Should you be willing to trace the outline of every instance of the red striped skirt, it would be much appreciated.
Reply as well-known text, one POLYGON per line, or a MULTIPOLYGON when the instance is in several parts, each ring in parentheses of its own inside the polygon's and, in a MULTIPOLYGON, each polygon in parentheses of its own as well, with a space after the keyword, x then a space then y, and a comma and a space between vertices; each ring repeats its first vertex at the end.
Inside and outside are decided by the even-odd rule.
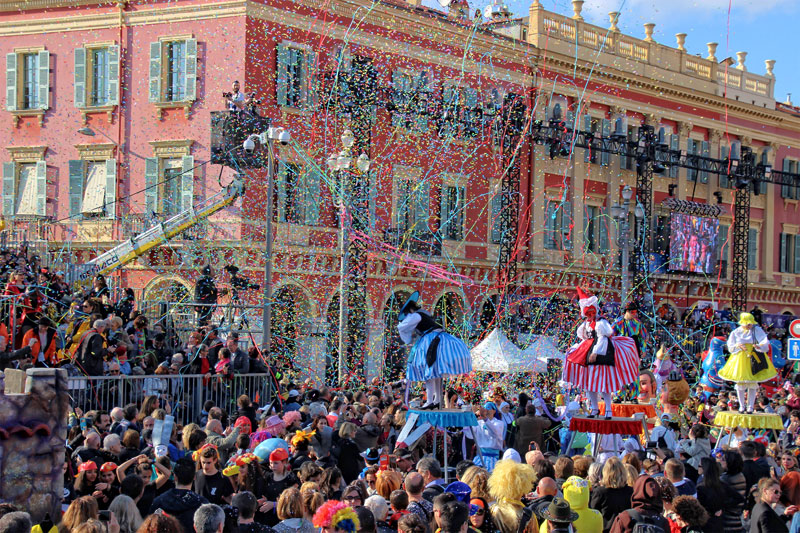
POLYGON ((581 349, 582 345, 592 342, 591 338, 572 346, 566 355, 563 369, 562 380, 581 390, 601 393, 606 392, 615 392, 626 386, 636 382, 639 372, 639 359, 634 340, 629 337, 611 337, 615 352, 615 365, 596 365, 582 366, 570 361, 569 357, 573 352, 581 349))

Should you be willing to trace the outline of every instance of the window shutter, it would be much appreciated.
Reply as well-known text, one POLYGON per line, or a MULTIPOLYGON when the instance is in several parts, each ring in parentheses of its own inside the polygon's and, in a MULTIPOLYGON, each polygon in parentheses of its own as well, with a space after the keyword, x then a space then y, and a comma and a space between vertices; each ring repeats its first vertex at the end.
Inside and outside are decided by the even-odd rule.
MULTIPOLYGON (((710 150, 710 146, 708 141, 702 141, 701 146, 701 155, 706 158, 709 157, 710 150)), ((700 181, 703 183, 708 183, 709 175, 708 170, 704 170, 700 172, 700 181)), ((707 169, 708 167, 708 162, 704 160, 700 163, 702 168, 707 169)))
POLYGON ((50 70, 50 54, 47 50, 38 52, 38 90, 39 108, 45 110, 49 109, 50 70))
POLYGON ((377 217, 377 204, 376 206, 377 184, 372 181, 378 177, 369 172, 370 186, 368 187, 369 217, 368 233, 372 233, 376 231, 377 217))
MULTIPOLYGON (((567 129, 571 131, 575 129, 575 123, 574 125, 575 117, 573 110, 568 110, 566 114, 565 124, 567 129)), ((571 135, 568 135, 568 141, 571 145, 572 142, 571 135)))
MULTIPOLYGON (((611 127, 609 119, 602 119, 602 135, 604 139, 608 138, 610 135, 610 127, 611 127)), ((601 166, 608 166, 610 161, 610 154, 605 151, 601 152, 600 156, 601 166)))
POLYGON ((112 45, 108 47, 108 82, 107 86, 108 90, 108 105, 119 105, 120 81, 120 76, 119 45, 112 45))
POLYGON ((2 190, 3 204, 3 215, 5 216, 12 217, 15 213, 15 195, 16 171, 15 162, 3 162, 3 186, 2 190))
POLYGON ((555 235, 556 225, 555 218, 557 215, 555 202, 551 201, 547 201, 545 212, 544 229, 544 249, 556 249, 555 241, 556 239, 555 235))
POLYGON ((68 164, 69 176, 69 205, 71 218, 80 218, 82 207, 83 192, 84 172, 84 162, 81 160, 70 160, 68 164))
POLYGON ((150 47, 149 76, 149 102, 161 102, 161 74, 162 68, 161 64, 162 58, 162 46, 161 42, 151 42, 150 47))
POLYGON ((311 109, 317 104, 316 75, 316 54, 313 50, 304 52, 303 75, 303 104, 306 109, 311 109))
POLYGON ((456 217, 457 222, 456 235, 458 240, 463 240, 464 236, 464 224, 466 205, 465 199, 466 187, 456 187, 457 194, 456 217))
MULTIPOLYGON (((679 134, 670 134, 670 151, 679 151, 679 134)), ((679 167, 676 165, 670 166, 669 175, 672 178, 678 178, 679 167)))
POLYGON ((610 217, 606 216, 607 212, 605 208, 601 208, 602 217, 594 222, 599 226, 597 231, 598 235, 598 253, 606 253, 610 250, 609 241, 609 225, 610 217))
POLYGON ((419 105, 416 111, 416 126, 419 131, 428 131, 429 116, 427 113, 427 103, 430 96, 431 86, 432 82, 429 80, 427 71, 421 71, 414 81, 414 91, 418 96, 420 103, 424 100, 426 103, 423 105, 419 105), (425 98, 422 97, 424 93, 425 98))
POLYGON ((800 235, 794 235, 793 239, 794 241, 794 261, 793 270, 795 274, 800 274, 800 235))
POLYGON ((491 200, 491 242, 498 245, 502 239, 503 230, 501 218, 501 211, 502 207, 501 198, 501 192, 499 192, 493 196, 491 200))
POLYGON ((106 176, 104 207, 106 218, 111 219, 115 219, 116 207, 116 203, 117 167, 115 158, 106 159, 106 169, 105 178, 106 176))
POLYGON ((76 48, 74 51, 74 103, 77 108, 82 108, 86 106, 86 48, 76 48))
POLYGON ((758 237, 757 230, 753 229, 748 229, 748 244, 747 248, 748 252, 748 268, 754 270, 758 268, 758 256, 757 258, 758 246, 757 239, 758 237))
MULTIPOLYGON (((308 225, 319 225, 319 209, 321 200, 320 189, 320 182, 322 178, 320 171, 315 168, 305 173, 305 223, 308 225)), ((360 216, 365 216, 365 213, 359 213, 360 216)), ((366 190, 370 190, 369 185, 366 190)))
POLYGON ((728 243, 727 245, 729 226, 724 224, 720 224, 719 229, 718 245, 717 247, 719 251, 719 257, 721 260, 728 261, 728 243))
POLYGON ((159 163, 158 158, 146 158, 145 163, 145 205, 146 215, 159 214, 158 184, 159 178, 159 163))
POLYGON ((430 192, 430 181, 423 179, 416 187, 414 193, 415 200, 414 204, 415 214, 415 231, 429 231, 429 214, 430 192))
POLYGON ((181 209, 186 210, 192 207, 194 202, 194 156, 182 156, 182 171, 180 180, 181 202, 181 209))
POLYGON ((286 189, 287 175, 288 170, 286 164, 282 161, 278 160, 278 171, 276 175, 276 180, 275 185, 277 193, 277 199, 276 214, 277 212, 279 222, 286 222, 286 205, 287 193, 286 189))
MULTIPOLYGON (((583 116, 583 131, 587 134, 591 132, 591 116, 587 114, 583 116)), ((590 162, 591 152, 590 148, 584 148, 584 162, 590 162)))
POLYGON ((184 65, 185 85, 185 101, 196 101, 197 70, 197 39, 186 39, 185 44, 184 65))
POLYGON ((392 74, 392 80, 393 88, 395 92, 393 96, 395 107, 395 109, 392 114, 392 127, 401 127, 404 123, 405 99, 404 77, 402 72, 396 69, 392 74))
POLYGON ((288 89, 287 85, 288 81, 288 66, 290 59, 289 47, 283 44, 278 44, 277 51, 277 69, 276 92, 277 102, 279 106, 286 106, 288 89))
POLYGON ((572 250, 572 205, 570 199, 568 199, 561 203, 561 228, 563 247, 564 250, 572 250))
POLYGON ((592 206, 585 206, 583 224, 584 246, 584 251, 595 252, 597 251, 594 245, 596 243, 595 236, 595 230, 596 220, 595 220, 597 209, 592 206))
POLYGON ((464 112, 465 132, 472 136, 477 134, 476 108, 478 103, 478 99, 477 90, 473 88, 465 88, 465 108, 464 112))
POLYGON ((7 53, 6 84, 6 109, 12 111, 17 109, 17 67, 18 57, 16 53, 7 53))
POLYGON ((449 204, 449 191, 450 187, 446 185, 441 186, 440 194, 439 225, 441 234, 443 239, 449 238, 450 230, 452 224, 449 204))
POLYGON ((47 215, 46 211, 47 191, 47 165, 45 161, 36 161, 36 212, 37 216, 45 217, 47 215))
POLYGON ((784 233, 780 233, 780 253, 779 272, 788 272, 790 271, 788 263, 788 252, 787 248, 788 244, 788 234, 784 233))
MULTIPOLYGON (((791 186, 787 183, 781 183, 781 198, 790 198, 792 195, 791 186)), ((791 161, 786 158, 783 159, 782 168, 783 172, 791 172, 791 161)))

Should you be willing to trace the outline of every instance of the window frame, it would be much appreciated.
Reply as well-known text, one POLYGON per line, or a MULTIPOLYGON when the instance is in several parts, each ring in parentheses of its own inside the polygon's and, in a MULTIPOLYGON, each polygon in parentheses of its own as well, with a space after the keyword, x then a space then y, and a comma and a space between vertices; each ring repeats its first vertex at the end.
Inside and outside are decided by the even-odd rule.
POLYGON ((466 204, 467 206, 467 178, 462 175, 453 175, 445 174, 443 178, 440 194, 439 223, 440 232, 442 240, 448 240, 456 242, 462 242, 465 238, 466 204), (445 220, 445 215, 443 212, 445 204, 445 194, 448 189, 455 189, 456 193, 456 208, 458 211, 455 222, 457 226, 454 231, 449 225, 453 221, 448 217, 452 216, 453 210, 450 205, 450 198, 448 194, 447 202, 448 220, 445 220), (452 238, 451 235, 457 235, 452 238))
POLYGON ((20 117, 38 117, 39 127, 43 126, 44 113, 49 109, 51 86, 50 78, 51 54, 45 46, 15 48, 6 54, 6 108, 11 114, 13 118, 13 126, 18 126, 20 117), (24 99, 25 71, 23 59, 27 54, 36 55, 36 71, 37 105, 33 107, 23 107, 24 99), (42 59, 47 60, 47 65, 43 65, 42 59), (13 66, 9 63, 13 59, 13 66))
POLYGON ((185 117, 188 118, 192 104, 198 99, 197 91, 198 67, 200 60, 199 43, 193 34, 161 36, 158 40, 150 43, 150 49, 148 73, 148 101, 156 106, 157 118, 161 118, 163 109, 174 108, 183 108, 185 117), (183 91, 183 98, 179 100, 169 99, 170 91, 168 90, 171 76, 167 54, 168 47, 173 43, 182 41, 185 45, 183 78, 184 82, 183 91), (156 44, 158 47, 158 58, 153 57, 156 44), (154 62, 158 60, 157 78, 154 62))
POLYGON ((21 146, 17 147, 7 147, 11 160, 3 163, 3 181, 2 186, 3 216, 11 218, 32 219, 43 219, 48 217, 47 206, 49 180, 47 173, 47 163, 45 157, 47 146, 21 146), (18 205, 19 182, 21 165, 32 164, 36 165, 36 198, 34 208, 35 214, 17 215, 18 205), (13 171, 13 198, 8 198, 9 191, 6 191, 6 180, 8 171, 13 171), (44 182, 38 180, 40 171, 43 172, 44 182), (10 212, 8 202, 12 202, 10 212))
MULTIPOLYGON (((315 84, 316 74, 316 53, 312 46, 288 40, 283 40, 277 43, 276 50, 276 99, 277 105, 284 109, 306 112, 315 107, 317 97, 315 84), (287 80, 289 69, 288 57, 285 67, 281 61, 282 54, 288 53, 292 50, 296 52, 302 52, 304 64, 300 72, 306 77, 300 81, 300 93, 298 102, 288 102, 289 94, 287 80)), ((349 59, 352 61, 352 54, 349 59)))

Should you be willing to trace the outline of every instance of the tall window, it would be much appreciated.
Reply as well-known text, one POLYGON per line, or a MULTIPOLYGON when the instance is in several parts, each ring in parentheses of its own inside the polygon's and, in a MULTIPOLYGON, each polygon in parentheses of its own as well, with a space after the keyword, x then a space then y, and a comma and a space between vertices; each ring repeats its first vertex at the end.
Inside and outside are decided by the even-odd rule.
MULTIPOLYGON (((800 199, 800 183, 790 184, 786 183, 782 183, 781 188, 781 197, 787 199, 800 199)), ((782 171, 790 173, 798 173, 798 162, 784 157, 782 171)))
MULTIPOLYGON (((276 200, 278 221, 286 223, 308 225, 317 225, 319 221, 319 209, 321 201, 320 192, 321 175, 317 170, 302 167, 298 164, 279 162, 279 169, 276 181, 276 200)), ((368 216, 368 213, 360 214, 357 216, 368 216)))
POLYGON ((75 106, 79 108, 98 106, 118 105, 119 94, 119 45, 93 46, 82 48, 76 48, 74 52, 74 96, 75 106))
POLYGON ((759 246, 758 245, 758 236, 759 238, 758 229, 748 229, 748 249, 747 253, 748 269, 755 270, 759 268, 758 253, 759 246))
POLYGON ((34 53, 26 53, 21 55, 22 63, 22 76, 23 82, 22 86, 23 90, 22 95, 22 109, 36 109, 39 107, 38 88, 38 54, 34 53))
POLYGON ((443 185, 441 195, 440 226, 443 239, 456 240, 463 240, 463 235, 465 192, 465 187, 453 185, 443 185))
POLYGON ((97 48, 91 50, 92 82, 90 97, 90 105, 99 106, 107 105, 109 98, 109 57, 108 48, 97 48))
POLYGON ((800 235, 780 233, 780 265, 779 272, 788 273, 800 274, 800 235))
POLYGON ((197 41, 193 39, 165 39, 150 44, 149 95, 149 101, 156 103, 181 102, 190 102, 195 100, 196 96, 197 62, 197 41))
POLYGON ((312 78, 315 53, 300 46, 280 43, 278 47, 277 82, 277 100, 279 105, 302 109, 308 108, 313 104, 314 94, 312 78))
POLYGON ((584 244, 586 252, 599 253, 607 253, 609 250, 609 217, 605 216, 604 211, 601 207, 593 206, 586 206, 586 211, 584 217, 584 244))
POLYGON ((186 93, 186 86, 185 82, 186 72, 186 41, 173 41, 166 44, 167 61, 166 74, 166 100, 171 101, 181 101, 185 99, 186 93))
POLYGON ((116 162, 114 158, 103 160, 88 161, 80 160, 69 160, 69 192, 70 216, 75 218, 105 216, 112 219, 116 211, 116 162))
POLYGON ((180 192, 182 168, 182 160, 179 158, 167 158, 162 160, 162 166, 163 164, 161 191, 162 204, 160 213, 168 217, 176 214, 181 211, 181 196, 180 192))
POLYGON ((397 182, 397 209, 396 214, 397 226, 402 233, 410 232, 417 233, 429 232, 429 213, 430 191, 430 181, 423 179, 416 180, 410 179, 405 179, 397 182))
POLYGON ((3 215, 11 217, 16 215, 31 216, 46 216, 47 184, 47 167, 45 161, 29 162, 6 162, 2 164, 3 170, 2 192, 3 202, 3 215))
POLYGON ((544 227, 544 248, 552 250, 568 250, 572 249, 572 241, 571 237, 572 225, 572 207, 570 201, 550 200, 546 204, 544 227))
MULTIPOLYGON (((700 141, 695 140, 690 138, 687 142, 687 155, 699 155, 700 151, 700 141)), ((687 168, 687 179, 690 181, 696 181, 698 174, 698 170, 694 168, 687 168)))
POLYGON ((148 216, 157 215, 167 217, 174 215, 191 207, 194 200, 194 156, 187 155, 180 157, 161 157, 147 158, 145 162, 145 209, 148 216))

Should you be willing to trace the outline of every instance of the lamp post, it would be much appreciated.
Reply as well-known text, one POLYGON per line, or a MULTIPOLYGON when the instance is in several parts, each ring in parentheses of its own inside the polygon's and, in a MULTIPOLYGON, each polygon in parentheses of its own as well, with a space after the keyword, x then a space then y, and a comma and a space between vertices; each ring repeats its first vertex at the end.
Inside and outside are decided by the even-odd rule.
MULTIPOLYGON (((633 191, 629 186, 625 186, 622 191, 623 202, 622 206, 616 203, 610 208, 611 215, 616 221, 619 229, 617 237, 617 245, 621 252, 621 280, 620 303, 624 306, 628 298, 630 291, 630 279, 629 275, 630 251, 631 246, 629 217, 631 201, 633 195, 633 191)), ((644 210, 641 205, 637 204, 634 211, 636 219, 640 220, 644 218, 644 210)))
MULTIPOLYGON (((350 172, 352 160, 351 150, 355 142, 355 137, 350 129, 344 131, 340 138, 344 149, 338 153, 334 152, 327 158, 327 165, 330 171, 339 178, 338 199, 340 230, 339 246, 340 250, 340 282, 339 319, 338 366, 338 381, 340 385, 344 383, 347 369, 346 367, 348 343, 346 338, 348 329, 347 288, 348 251, 350 240, 346 215, 347 206, 351 205, 351 180, 342 178, 342 173, 350 172)), ((366 154, 363 153, 357 158, 355 172, 362 174, 368 173, 371 162, 366 154)))
POLYGON ((253 153, 257 141, 267 149, 267 201, 265 231, 265 248, 264 253, 265 259, 263 291, 262 326, 262 355, 270 349, 271 339, 271 307, 270 302, 272 298, 272 263, 273 237, 272 218, 273 220, 274 176, 275 165, 274 142, 277 141, 284 146, 291 141, 291 134, 282 127, 269 127, 265 133, 251 135, 242 143, 245 153, 253 153))

